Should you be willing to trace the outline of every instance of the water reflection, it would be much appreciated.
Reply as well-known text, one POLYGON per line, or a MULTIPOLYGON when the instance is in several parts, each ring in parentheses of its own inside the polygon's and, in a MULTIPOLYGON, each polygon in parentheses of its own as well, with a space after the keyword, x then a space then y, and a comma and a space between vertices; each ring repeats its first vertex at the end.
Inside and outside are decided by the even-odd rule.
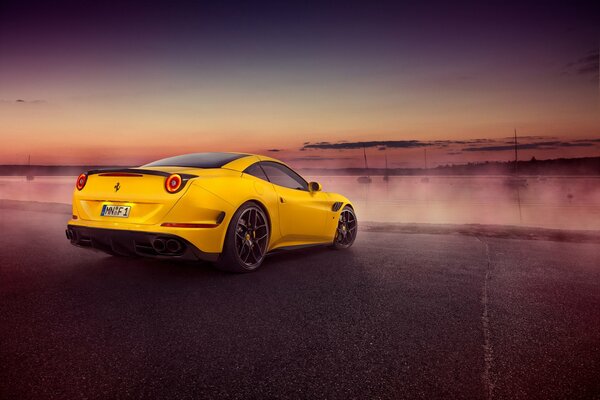
MULTIPOLYGON (((505 183, 506 178, 501 176, 455 177, 429 177, 429 182, 423 182, 421 177, 392 176, 386 181, 383 176, 372 176, 372 184, 359 184, 354 176, 335 177, 331 176, 308 176, 308 180, 315 180, 323 184, 323 190, 342 193, 354 202, 358 216, 363 221, 415 223, 470 223, 518 225, 570 229, 591 229, 600 230, 600 177, 527 177, 527 186, 512 186, 505 183)), ((0 198, 9 199, 69 203, 76 177, 36 177, 34 181, 28 181, 23 177, 0 177, 0 198)))
POLYGON ((371 184, 357 184, 354 177, 330 177, 310 177, 320 181, 325 190, 343 193, 355 202, 359 217, 364 221, 419 223, 472 223, 518 225, 570 229, 600 229, 600 177, 528 177, 526 186, 507 185, 504 176, 444 177, 431 177, 425 182, 422 177, 390 176, 388 182, 381 177, 374 176, 371 184))

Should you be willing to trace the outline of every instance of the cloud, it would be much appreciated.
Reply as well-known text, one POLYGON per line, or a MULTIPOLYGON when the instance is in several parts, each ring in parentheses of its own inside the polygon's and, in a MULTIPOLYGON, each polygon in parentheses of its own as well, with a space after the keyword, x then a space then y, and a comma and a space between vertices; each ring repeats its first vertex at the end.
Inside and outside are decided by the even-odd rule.
MULTIPOLYGON (((590 141, 594 141, 596 139, 583 141, 582 140, 570 141, 546 141, 527 143, 517 145, 517 149, 533 149, 550 150, 562 147, 588 147, 596 145, 590 141)), ((502 145, 474 147, 467 147, 462 149, 463 151, 474 152, 486 152, 507 151, 514 150, 514 144, 500 144, 502 145)))
MULTIPOLYGON (((403 148, 418 148, 425 147, 448 148, 447 154, 454 155, 461 154, 462 151, 469 152, 486 152, 507 151, 514 150, 514 141, 505 139, 514 139, 508 137, 500 139, 479 139, 457 140, 440 140, 426 141, 414 140, 392 141, 372 141, 338 142, 334 143, 328 142, 318 142, 305 144, 299 151, 303 151, 315 149, 326 150, 338 150, 338 151, 367 148, 375 148, 381 151, 386 149, 403 148), (462 148, 456 149, 456 146, 461 146, 462 148)), ((586 139, 580 139, 568 141, 555 140, 555 137, 532 136, 519 137, 518 149, 535 149, 548 150, 569 147, 590 147, 600 144, 600 138, 586 139)))
POLYGON ((19 99, 15 101, 18 103, 36 104, 43 104, 47 102, 44 100, 27 100, 19 99))
POLYGON ((37 99, 33 100, 27 100, 19 98, 20 99, 12 100, 0 100, 0 103, 19 104, 30 104, 35 105, 44 104, 48 102, 45 100, 41 100, 37 99))
POLYGON ((580 142, 576 143, 568 142, 563 142, 565 143, 560 143, 559 146, 564 147, 588 147, 596 145, 594 144, 596 143, 586 142, 580 142))
POLYGON ((288 159, 291 161, 330 161, 347 160, 351 160, 354 158, 350 157, 326 157, 312 156, 309 156, 305 157, 300 157, 288 159))
POLYGON ((452 145, 470 145, 486 143, 496 143, 496 141, 491 139, 472 139, 470 140, 438 140, 430 141, 412 140, 390 141, 359 141, 355 142, 341 141, 335 143, 327 142, 305 143, 303 147, 299 150, 313 149, 330 150, 330 149, 341 150, 346 150, 367 148, 371 148, 375 147, 379 150, 398 148, 410 148, 429 147, 436 146, 440 148, 452 145))
POLYGON ((470 139, 468 140, 437 140, 428 142, 431 146, 435 145, 438 148, 446 148, 452 145, 468 145, 488 143, 496 143, 496 140, 490 139, 470 139))
MULTIPOLYGON (((518 138, 520 140, 540 140, 557 139, 556 137, 550 136, 529 135, 523 136, 519 135, 518 138)), ((513 142, 514 144, 514 136, 509 136, 502 138, 505 139, 510 139, 512 144, 513 142)), ((492 141, 494 140, 489 140, 492 141)))
POLYGON ((575 140, 572 142, 579 142, 596 143, 600 143, 600 138, 597 138, 593 139, 581 139, 575 140))
POLYGON ((592 78, 592 81, 597 82, 600 77, 600 53, 599 49, 594 49, 584 56, 575 61, 568 63, 565 67, 563 73, 569 75, 573 75, 588 76, 592 78))
POLYGON ((414 140, 406 140, 404 141, 374 141, 342 142, 333 143, 327 142, 308 143, 303 146, 304 149, 355 149, 376 147, 395 148, 412 148, 417 147, 430 146, 431 144, 425 142, 414 140))

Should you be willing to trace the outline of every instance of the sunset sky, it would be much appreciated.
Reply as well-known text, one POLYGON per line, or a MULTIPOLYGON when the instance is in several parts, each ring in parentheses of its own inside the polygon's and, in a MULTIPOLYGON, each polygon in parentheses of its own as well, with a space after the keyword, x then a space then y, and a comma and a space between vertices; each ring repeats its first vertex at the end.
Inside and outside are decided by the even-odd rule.
POLYGON ((588 156, 600 156, 599 52, 599 6, 510 3, 417 2, 409 5, 344 2, 313 6, 288 2, 256 3, 152 2, 33 2, 23 1, 2 2, 0 18, 0 165, 25 163, 30 153, 34 164, 136 164, 179 153, 206 151, 247 151, 273 155, 298 166, 360 166, 364 144, 372 166, 382 166, 384 153, 393 167, 422 166, 425 147, 431 165, 484 160, 508 160, 513 156, 507 143, 515 127, 521 138, 523 159, 588 156))

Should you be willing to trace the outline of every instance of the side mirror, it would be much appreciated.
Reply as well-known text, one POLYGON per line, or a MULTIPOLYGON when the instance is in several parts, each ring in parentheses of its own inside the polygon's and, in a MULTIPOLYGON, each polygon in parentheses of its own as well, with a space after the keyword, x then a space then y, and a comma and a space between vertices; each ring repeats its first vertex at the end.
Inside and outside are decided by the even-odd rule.
POLYGON ((308 186, 309 192, 318 192, 322 190, 322 187, 320 183, 316 182, 309 182, 308 186))

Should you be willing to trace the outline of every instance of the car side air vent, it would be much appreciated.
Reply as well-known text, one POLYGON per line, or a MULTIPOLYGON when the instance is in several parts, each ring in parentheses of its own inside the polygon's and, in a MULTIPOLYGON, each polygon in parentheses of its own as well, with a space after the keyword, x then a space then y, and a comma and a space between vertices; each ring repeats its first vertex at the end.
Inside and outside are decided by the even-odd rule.
POLYGON ((336 212, 340 209, 343 204, 342 202, 335 202, 332 207, 332 211, 336 212))

